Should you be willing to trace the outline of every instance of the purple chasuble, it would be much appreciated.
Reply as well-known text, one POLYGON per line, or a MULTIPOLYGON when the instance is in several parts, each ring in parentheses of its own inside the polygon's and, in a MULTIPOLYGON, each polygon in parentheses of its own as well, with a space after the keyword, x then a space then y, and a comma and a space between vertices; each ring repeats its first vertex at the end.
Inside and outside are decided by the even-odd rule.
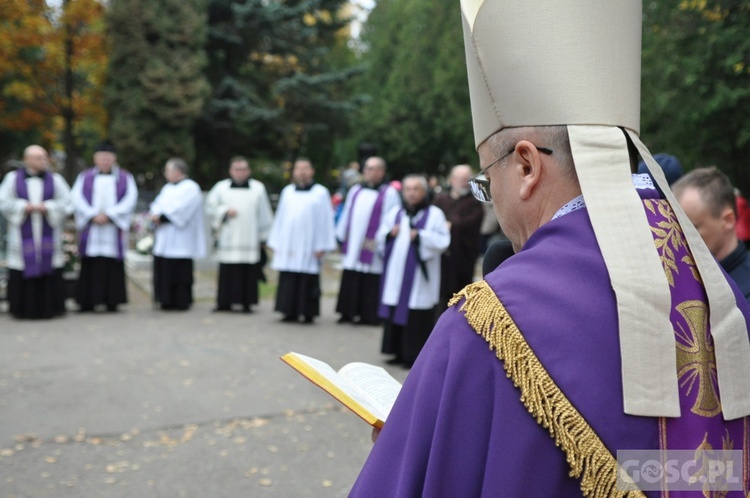
MULTIPOLYGON (((404 326, 408 323, 409 308, 408 306, 416 272, 419 264, 418 245, 418 239, 411 242, 405 265, 399 300, 392 318, 393 323, 404 326)), ((379 318, 386 319, 391 319, 391 306, 384 304, 382 300, 389 262, 395 240, 395 238, 391 238, 386 244, 384 258, 384 269, 381 276, 380 287, 380 294, 381 298, 378 313, 379 318)), ((429 215, 429 206, 420 211, 424 215, 411 227, 419 230, 424 229, 429 215)), ((395 225, 400 226, 401 221, 404 211, 403 207, 396 216, 395 225)))
MULTIPOLYGON (((359 261, 365 264, 371 264, 375 253, 375 236, 380 224, 384 204, 384 200, 388 185, 384 183, 378 189, 378 195, 374 204, 359 257, 359 261)), ((349 234, 352 221, 352 216, 356 199, 365 187, 361 186, 353 195, 349 207, 349 216, 347 222, 346 234, 347 238, 349 234)), ((344 240, 342 244, 343 253, 347 253, 348 240, 344 240)))
MULTIPOLYGON (((680 382, 682 415, 678 420, 633 416, 623 413, 621 365, 616 302, 609 278, 585 207, 544 224, 532 235, 522 249, 485 278, 535 354, 562 392, 588 423, 613 455, 620 449, 695 449, 705 438, 713 448, 722 449, 722 436, 730 440, 734 450, 745 450, 744 469, 733 474, 742 476, 746 494, 750 485, 748 419, 724 422, 709 388, 715 381, 710 374, 708 327, 699 311, 706 301, 702 285, 693 278, 687 252, 677 246, 679 227, 665 204, 655 199, 643 201, 657 245, 665 239, 670 251, 660 250, 665 266, 673 269, 673 317, 680 382)), ((486 341, 471 328, 457 304, 442 315, 405 382, 400 395, 350 495, 357 497, 552 496, 559 497, 582 496, 579 480, 571 477, 566 455, 520 401, 520 394, 486 341)), ((750 307, 732 283, 739 308, 748 320, 750 307)), ((668 496, 659 492, 646 492, 646 496, 668 496)), ((670 490, 668 497, 688 496, 670 490)), ((746 496, 738 491, 725 496, 746 496)), ((699 491, 688 495, 703 496, 699 491)))
MULTIPOLYGON (((42 226, 41 249, 38 254, 36 244, 34 240, 31 214, 27 216, 21 227, 22 251, 24 262, 24 269, 23 274, 25 278, 32 278, 47 275, 53 273, 52 260, 54 251, 53 230, 46 217, 42 215, 42 226)), ((23 170, 18 170, 16 174, 16 194, 19 199, 30 200, 26 183, 27 173, 23 170)), ((45 172, 43 178, 43 201, 52 199, 54 195, 54 176, 49 172, 45 172)))
MULTIPOLYGON (((83 196, 90 205, 92 205, 93 199, 93 188, 94 182, 97 172, 97 168, 90 168, 83 173, 84 175, 82 190, 83 196)), ((116 184, 116 197, 118 202, 122 201, 127 189, 127 174, 121 169, 119 169, 116 184)), ((85 256, 91 224, 90 220, 80 234, 80 254, 85 256)), ((121 260, 124 258, 123 233, 123 229, 118 229, 118 259, 121 260)))

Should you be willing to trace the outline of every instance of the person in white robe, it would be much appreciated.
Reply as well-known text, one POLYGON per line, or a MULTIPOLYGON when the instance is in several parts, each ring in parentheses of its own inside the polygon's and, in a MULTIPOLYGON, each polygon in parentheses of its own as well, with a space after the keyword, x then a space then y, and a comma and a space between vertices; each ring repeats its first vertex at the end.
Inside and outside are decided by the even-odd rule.
POLYGON ((341 216, 336 226, 336 237, 341 246, 343 257, 343 271, 336 309, 340 315, 339 324, 348 322, 375 325, 380 323, 377 313, 379 299, 378 288, 383 266, 382 256, 376 252, 375 236, 384 216, 395 206, 400 206, 401 200, 398 191, 385 181, 387 165, 383 158, 375 156, 366 159, 363 171, 363 182, 351 188, 348 192, 341 216))
POLYGON ((387 214, 377 233, 378 248, 384 255, 385 268, 382 276, 379 315, 384 321, 384 332, 381 353, 396 355, 387 363, 411 367, 428 338, 435 322, 435 308, 439 301, 441 274, 441 255, 449 247, 451 238, 443 210, 429 204, 427 180, 421 175, 408 175, 403 181, 404 206, 391 209, 387 214))
POLYGON ((186 162, 179 158, 172 158, 165 163, 164 175, 168 182, 162 189, 150 207, 150 217, 155 226, 155 238, 153 250, 153 271, 154 299, 163 310, 188 310, 193 302, 192 291, 194 259, 206 257, 206 246, 202 194, 199 184, 188 178, 188 167, 186 162))
POLYGON ((262 267, 265 263, 265 243, 273 221, 273 213, 265 186, 259 181, 251 178, 252 171, 246 158, 238 156, 230 160, 229 173, 230 178, 218 182, 211 190, 206 199, 206 209, 213 229, 217 235, 217 247, 216 256, 219 262, 217 302, 214 311, 229 311, 233 305, 240 305, 245 313, 251 313, 251 305, 258 304, 259 280, 263 279, 262 267))
POLYGON ((93 167, 79 174, 73 186, 71 194, 75 209, 76 228, 80 231, 79 252, 81 256, 81 265, 76 298, 81 312, 92 311, 97 305, 104 305, 109 312, 117 311, 118 305, 127 303, 124 257, 128 247, 128 234, 138 195, 137 187, 133 175, 118 166, 114 145, 105 141, 95 147, 93 167))
POLYGON ((0 211, 8 223, 8 241, 7 254, 9 311, 15 318, 51 318, 65 313, 65 294, 62 276, 64 264, 61 236, 65 221, 72 211, 69 187, 61 175, 49 171, 49 159, 46 150, 36 144, 26 148, 24 154, 24 167, 8 173, 0 186, 0 211))
POLYGON ((294 163, 292 172, 293 182, 282 190, 274 221, 268 241, 268 246, 273 252, 271 267, 279 272, 275 309, 283 314, 283 322, 298 322, 301 316, 303 323, 313 323, 315 317, 320 315, 320 282, 319 277, 324 254, 336 249, 333 220, 334 216, 330 194, 327 188, 314 182, 314 170, 309 158, 298 158, 294 163))

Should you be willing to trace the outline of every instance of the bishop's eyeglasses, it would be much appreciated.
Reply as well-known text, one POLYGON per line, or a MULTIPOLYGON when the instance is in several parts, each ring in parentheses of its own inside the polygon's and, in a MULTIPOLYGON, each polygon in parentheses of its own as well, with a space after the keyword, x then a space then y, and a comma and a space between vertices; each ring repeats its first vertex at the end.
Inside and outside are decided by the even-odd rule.
MULTIPOLYGON (((508 152, 491 163, 469 179, 469 185, 474 196, 478 200, 482 202, 491 202, 492 199, 490 191, 490 181, 486 174, 489 168, 503 160, 515 151, 516 146, 514 145, 508 152)), ((550 155, 554 152, 551 149, 543 147, 539 147, 535 145, 538 151, 545 154, 550 155)))

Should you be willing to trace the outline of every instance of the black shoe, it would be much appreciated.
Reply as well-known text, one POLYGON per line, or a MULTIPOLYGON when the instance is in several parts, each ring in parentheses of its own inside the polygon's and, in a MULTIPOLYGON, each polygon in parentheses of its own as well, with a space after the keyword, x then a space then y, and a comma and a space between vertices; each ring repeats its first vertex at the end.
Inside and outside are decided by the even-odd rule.
POLYGON ((86 306, 84 307, 78 307, 80 308, 76 311, 79 313, 86 313, 93 312, 94 310, 93 306, 86 306))
POLYGON ((281 322, 288 323, 298 322, 297 317, 289 315, 285 315, 281 320, 281 322))
POLYGON ((337 323, 341 324, 346 323, 353 323, 353 322, 352 318, 342 315, 337 321, 337 323))
POLYGON ((303 322, 303 323, 307 324, 311 324, 314 323, 314 317, 310 316, 305 316, 303 322))
POLYGON ((118 306, 116 305, 107 305, 107 312, 113 313, 118 311, 118 306))
POLYGON ((231 308, 229 307, 221 306, 217 306, 212 309, 212 312, 226 312, 231 311, 231 308))
POLYGON ((403 361, 399 356, 395 357, 385 361, 386 364, 391 365, 397 365, 403 363, 403 361))
POLYGON ((245 306, 242 311, 242 312, 246 314, 250 314, 254 312, 252 310, 249 306, 245 306))

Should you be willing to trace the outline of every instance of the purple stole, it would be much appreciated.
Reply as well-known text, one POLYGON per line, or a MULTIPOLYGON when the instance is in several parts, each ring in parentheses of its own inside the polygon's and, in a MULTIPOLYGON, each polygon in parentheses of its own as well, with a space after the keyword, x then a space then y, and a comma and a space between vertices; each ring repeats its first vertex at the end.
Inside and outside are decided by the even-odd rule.
MULTIPOLYGON (((371 264, 375 253, 375 236, 380 224, 380 220, 382 215, 384 200, 388 185, 385 183, 379 187, 377 197, 373 208, 364 240, 359 257, 359 261, 365 264, 371 264)), ((349 207, 349 216, 347 222, 346 234, 347 240, 343 241, 342 246, 343 252, 346 253, 348 246, 348 238, 351 226, 352 220, 353 209, 358 196, 365 187, 360 187, 353 195, 349 207)))
MULTIPOLYGON (((21 227, 22 251, 24 262, 24 269, 23 274, 25 278, 33 278, 51 274, 53 270, 52 265, 52 260, 54 249, 53 230, 47 220, 46 216, 42 216, 41 258, 37 259, 37 252, 33 234, 31 215, 27 215, 26 219, 21 227)), ((18 198, 29 200, 28 189, 25 181, 27 176, 25 170, 18 170, 16 176, 16 193, 18 198)), ((52 199, 54 194, 54 179, 51 173, 45 172, 43 179, 43 201, 52 199)))
MULTIPOLYGON (((392 318, 393 323, 406 327, 408 321, 409 309, 408 305, 419 261, 418 250, 418 244, 413 240, 410 245, 405 265, 399 300, 392 318)), ((381 300, 378 312, 378 316, 383 319, 391 319, 391 306, 387 305, 382 302, 385 281, 395 238, 392 238, 386 242, 384 261, 384 269, 381 278, 381 287, 380 292, 381 300)), ((416 223, 413 227, 420 230, 425 227, 429 214, 429 206, 423 209, 424 215, 416 223)), ((402 208, 397 214, 395 222, 396 227, 400 225, 404 209, 402 208)))
MULTIPOLYGON (((672 290, 672 303, 671 320, 674 325, 677 353, 677 365, 680 393, 681 418, 659 418, 660 449, 719 450, 750 450, 750 434, 747 418, 728 421, 723 420, 717 380, 713 341, 708 320, 709 312, 706 302, 706 296, 690 252, 686 247, 684 237, 673 212, 665 200, 644 199, 647 217, 672 290)), ((681 497, 684 493, 669 491, 670 498, 681 497)))
MULTIPOLYGON (((93 198, 93 186, 97 171, 96 168, 90 168, 84 172, 82 193, 87 202, 92 206, 93 198)), ((119 169, 116 184, 116 192, 117 202, 121 201, 125 194, 127 189, 127 174, 121 169, 119 169)), ((85 257, 91 223, 90 221, 82 231, 80 237, 80 254, 85 257)), ((124 254, 124 250, 122 237, 123 233, 123 229, 118 229, 118 259, 122 261, 124 254)))

